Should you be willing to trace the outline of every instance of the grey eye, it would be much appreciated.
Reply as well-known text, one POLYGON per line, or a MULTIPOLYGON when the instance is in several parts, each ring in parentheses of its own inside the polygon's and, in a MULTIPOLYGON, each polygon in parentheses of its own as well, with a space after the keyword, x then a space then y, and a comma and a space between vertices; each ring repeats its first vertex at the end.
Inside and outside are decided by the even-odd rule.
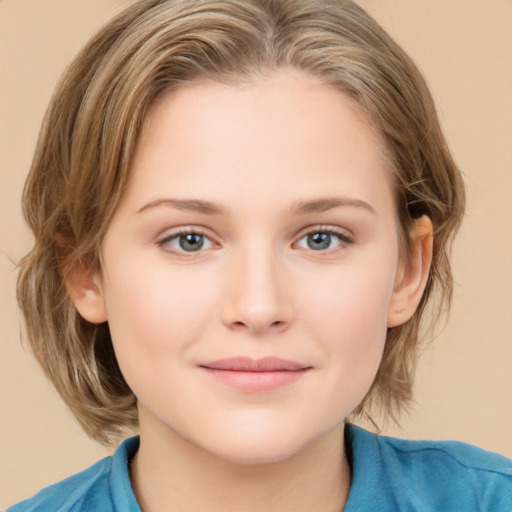
POLYGON ((184 252, 189 253, 196 252, 213 247, 213 242, 204 234, 193 232, 188 233, 180 233, 168 236, 158 244, 164 247, 167 246, 170 251, 179 253, 180 252, 184 252))
POLYGON ((314 250, 324 250, 330 247, 332 236, 328 233, 316 233, 307 235, 307 241, 308 247, 314 250))
POLYGON ((302 237, 298 242, 298 246, 305 249, 310 249, 316 251, 323 251, 329 249, 333 249, 343 244, 351 243, 344 235, 333 232, 325 231, 318 231, 316 232, 312 232, 302 237))
POLYGON ((189 234, 179 235, 178 239, 180 248, 188 252, 192 252, 200 250, 204 244, 204 236, 198 234, 193 233, 189 234))

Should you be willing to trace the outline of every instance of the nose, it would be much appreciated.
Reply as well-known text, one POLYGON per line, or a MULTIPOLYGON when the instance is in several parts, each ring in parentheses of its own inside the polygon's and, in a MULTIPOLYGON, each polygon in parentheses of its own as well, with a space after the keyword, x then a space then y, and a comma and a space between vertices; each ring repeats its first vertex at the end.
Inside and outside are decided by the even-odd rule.
POLYGON ((253 245, 233 256, 228 269, 228 276, 225 283, 227 292, 224 298, 222 313, 224 323, 229 329, 243 331, 256 335, 267 334, 275 334, 286 330, 292 321, 292 307, 290 299, 291 291, 284 270, 283 266, 271 248, 266 248, 259 244, 257 248, 253 245))

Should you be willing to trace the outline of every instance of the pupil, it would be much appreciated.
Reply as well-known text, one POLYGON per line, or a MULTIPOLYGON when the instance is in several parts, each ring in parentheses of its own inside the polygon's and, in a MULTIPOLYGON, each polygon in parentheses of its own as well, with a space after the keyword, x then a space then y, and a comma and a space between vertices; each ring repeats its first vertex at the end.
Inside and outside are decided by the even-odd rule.
POLYGON ((330 244, 331 238, 330 234, 326 233, 315 233, 308 236, 308 242, 311 248, 316 249, 324 249, 328 248, 330 244))
POLYGON ((194 234, 189 234, 185 235, 182 235, 179 240, 180 247, 184 250, 189 251, 195 251, 199 250, 203 246, 204 240, 202 235, 194 234))

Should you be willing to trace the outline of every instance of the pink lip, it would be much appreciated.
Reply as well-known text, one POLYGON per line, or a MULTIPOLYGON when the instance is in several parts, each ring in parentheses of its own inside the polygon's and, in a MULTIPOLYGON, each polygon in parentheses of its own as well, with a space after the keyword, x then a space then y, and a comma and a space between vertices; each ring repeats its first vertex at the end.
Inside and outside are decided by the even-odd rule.
POLYGON ((269 392, 298 381, 312 368, 297 362, 274 357, 267 357, 260 359, 254 359, 247 357, 236 357, 207 362, 199 365, 203 370, 222 383, 239 390, 250 393, 269 392))

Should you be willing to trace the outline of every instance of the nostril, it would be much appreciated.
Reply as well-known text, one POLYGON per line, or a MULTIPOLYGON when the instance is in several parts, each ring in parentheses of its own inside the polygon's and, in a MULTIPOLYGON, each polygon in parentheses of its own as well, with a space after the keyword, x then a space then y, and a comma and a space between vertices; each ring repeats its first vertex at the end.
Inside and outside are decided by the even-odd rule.
POLYGON ((270 332, 276 333, 274 334, 280 333, 286 329, 289 325, 290 324, 286 321, 276 321, 272 323, 271 323, 269 327, 270 332))
MULTIPOLYGON (((275 330, 279 329, 284 326, 286 322, 277 320, 267 325, 269 329, 275 330)), ((232 323, 232 327, 237 328, 235 329, 244 328, 250 328, 250 324, 246 323, 242 321, 236 321, 232 323)), ((256 329, 259 330, 259 328, 256 329)))

